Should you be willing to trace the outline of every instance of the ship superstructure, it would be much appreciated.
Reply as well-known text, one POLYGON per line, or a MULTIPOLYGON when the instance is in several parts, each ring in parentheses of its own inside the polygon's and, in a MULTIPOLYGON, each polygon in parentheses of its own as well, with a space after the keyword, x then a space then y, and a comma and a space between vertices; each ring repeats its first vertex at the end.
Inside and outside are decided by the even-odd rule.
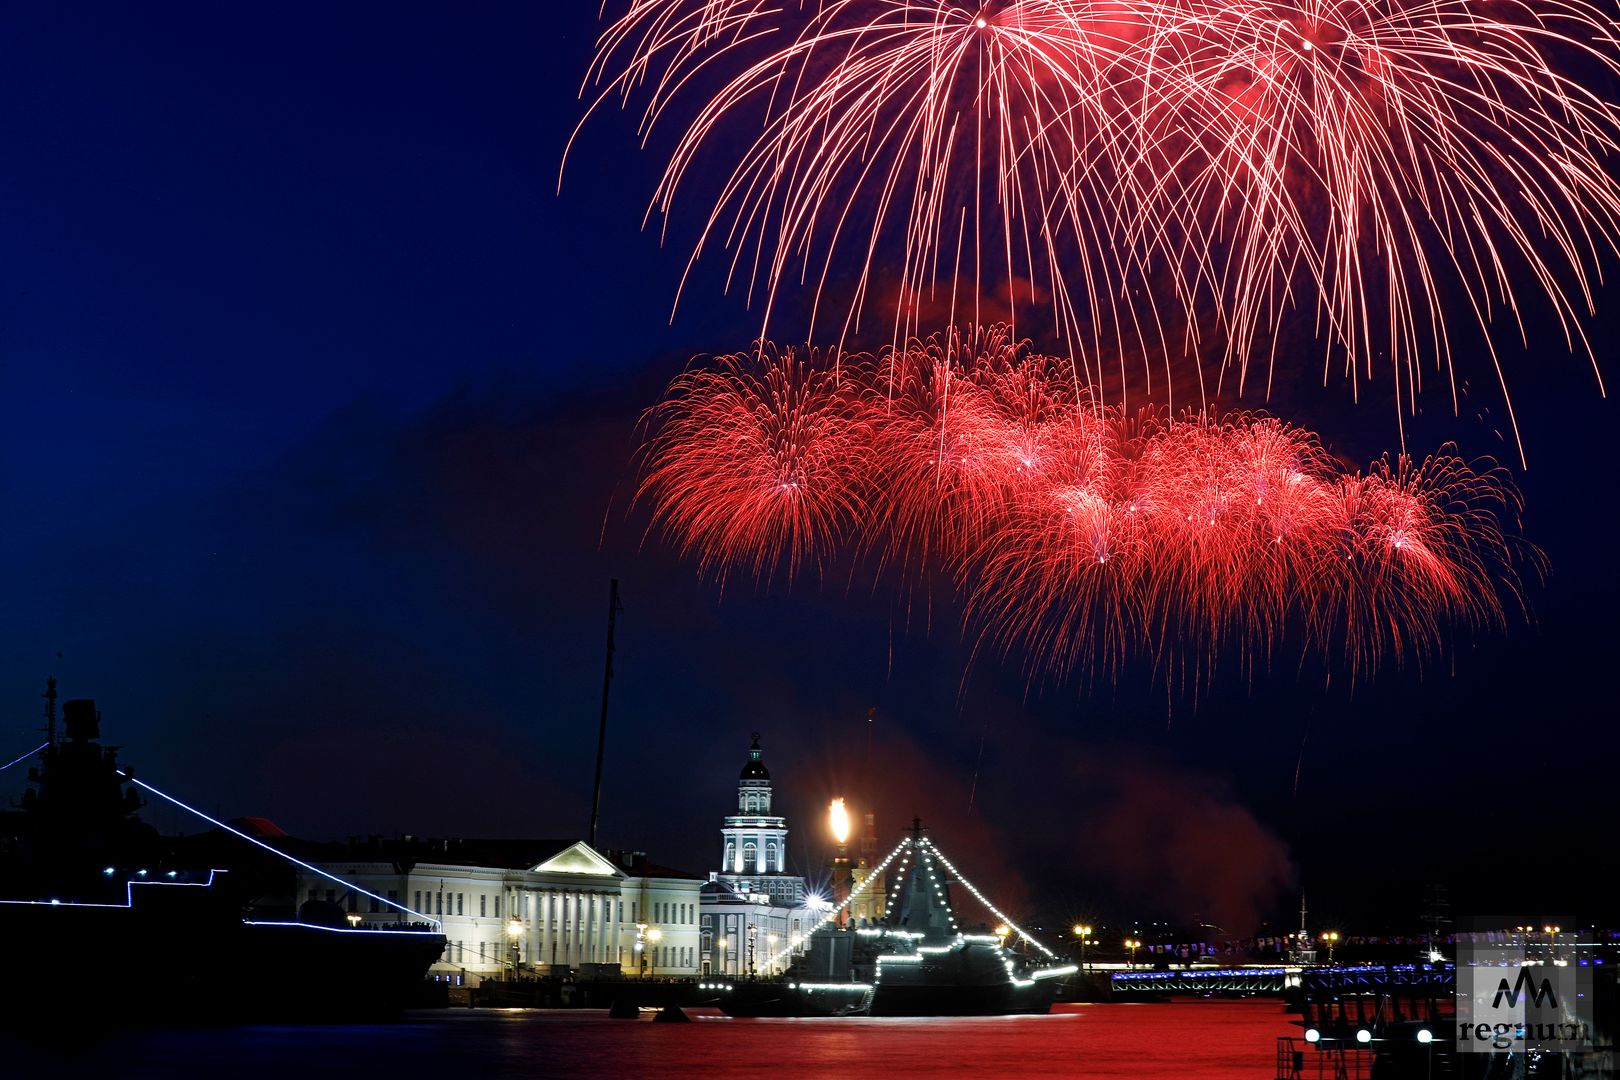
POLYGON ((1074 965, 1057 964, 1051 951, 1004 916, 960 874, 914 820, 912 833, 885 858, 869 882, 888 870, 889 890, 881 918, 839 926, 840 915, 858 896, 859 888, 813 930, 804 956, 780 979, 709 983, 721 1008, 734 1015, 986 1015, 1048 1011, 1061 977, 1075 973, 1074 965), (965 889, 1001 924, 996 928, 968 926, 959 917, 952 899, 953 888, 965 889), (1015 935, 1023 950, 1008 947, 1015 935))

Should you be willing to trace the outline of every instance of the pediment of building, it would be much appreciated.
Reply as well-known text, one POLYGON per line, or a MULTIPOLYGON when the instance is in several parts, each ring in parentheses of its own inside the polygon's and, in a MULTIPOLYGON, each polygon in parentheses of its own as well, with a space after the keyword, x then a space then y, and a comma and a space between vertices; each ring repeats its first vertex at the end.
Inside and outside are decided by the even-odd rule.
POLYGON ((580 841, 559 852, 531 869, 533 873, 583 875, 621 879, 626 876, 619 868, 593 849, 585 841, 580 841))

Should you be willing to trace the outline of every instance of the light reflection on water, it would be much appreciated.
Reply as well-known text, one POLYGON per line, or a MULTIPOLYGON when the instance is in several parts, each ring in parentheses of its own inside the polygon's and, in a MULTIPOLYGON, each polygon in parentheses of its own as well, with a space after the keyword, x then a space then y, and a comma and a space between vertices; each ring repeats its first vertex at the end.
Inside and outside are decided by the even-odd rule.
POLYGON ((371 1080, 580 1077, 676 1080, 770 1080, 774 1078, 935 1077, 956 1080, 1045 1077, 1258 1080, 1272 1076, 1276 1036, 1297 1032, 1278 1000, 1265 1001, 1059 1005, 1050 1016, 955 1019, 856 1019, 734 1020, 708 1010, 693 1010, 694 1022, 685 1025, 611 1020, 601 1012, 456 1010, 411 1014, 393 1025, 278 1027, 124 1033, 93 1042, 43 1043, 7 1047, 10 1062, 31 1060, 53 1077, 279 1080, 334 1076, 371 1080))

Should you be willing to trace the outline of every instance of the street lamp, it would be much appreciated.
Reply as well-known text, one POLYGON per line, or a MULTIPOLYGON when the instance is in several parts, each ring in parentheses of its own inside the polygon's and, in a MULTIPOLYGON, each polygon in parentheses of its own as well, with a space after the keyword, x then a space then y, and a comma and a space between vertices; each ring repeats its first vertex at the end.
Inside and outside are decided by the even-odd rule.
POLYGON ((1322 941, 1327 945, 1328 951, 1328 964, 1332 966, 1335 946, 1340 937, 1339 931, 1325 931, 1320 936, 1322 941))
POLYGON ((1140 940, 1132 938, 1126 938, 1123 945, 1129 950, 1130 954, 1129 966, 1130 970, 1134 970, 1134 961, 1136 950, 1143 944, 1140 940))
POLYGON ((728 947, 728 938, 723 935, 718 938, 717 944, 720 951, 720 973, 723 975, 727 974, 726 961, 726 951, 728 947))
POLYGON ((521 944, 521 937, 523 930, 522 924, 517 918, 513 918, 507 923, 506 931, 511 943, 511 968, 512 978, 515 979, 519 965, 521 944))
MULTIPOLYGON (((651 927, 646 934, 646 939, 649 944, 648 953, 652 953, 658 942, 661 941, 662 935, 661 929, 657 927, 651 927)), ((652 962, 653 958, 649 956, 649 972, 655 974, 656 965, 652 962)))
POLYGON ((768 961, 776 956, 776 943, 779 937, 774 933, 769 933, 767 937, 768 961))
POLYGON ((638 921, 635 925, 636 931, 636 938, 633 948, 636 955, 638 973, 645 979, 647 967, 646 959, 648 923, 638 921))
POLYGON ((756 973, 756 946, 759 929, 758 924, 750 924, 747 929, 747 973, 751 979, 756 973))
POLYGON ((1086 967, 1085 950, 1092 933, 1093 929, 1090 925, 1076 924, 1073 928, 1073 932, 1080 942, 1080 958, 1082 972, 1086 967))

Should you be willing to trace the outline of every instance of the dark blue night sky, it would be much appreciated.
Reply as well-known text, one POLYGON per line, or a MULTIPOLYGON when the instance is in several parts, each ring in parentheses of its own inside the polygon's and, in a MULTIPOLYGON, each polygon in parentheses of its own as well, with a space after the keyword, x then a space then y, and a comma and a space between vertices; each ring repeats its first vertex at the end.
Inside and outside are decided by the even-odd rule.
MULTIPOLYGON (((1489 813, 1545 791, 1575 860, 1599 856, 1614 822, 1615 405, 1601 398, 1589 368, 1532 324, 1533 351, 1505 342, 1528 449, 1526 532, 1551 569, 1528 589, 1536 621, 1463 642, 1438 670, 1391 670, 1353 686, 1289 657, 1269 671, 1172 692, 1145 667, 1095 682, 1029 685, 1016 664, 969 660, 948 599, 925 625, 886 594, 808 580, 766 591, 704 584, 629 512, 637 417, 690 355, 745 346, 758 321, 704 269, 672 326, 668 310, 691 237, 676 221, 667 250, 639 224, 657 164, 616 112, 589 126, 559 197, 557 179, 597 5, 231 7, 10 9, 0 23, 0 518, 0 760, 31 747, 45 676, 101 703, 109 736, 150 781, 229 816, 261 814, 300 834, 557 835, 586 828, 609 576, 624 588, 603 840, 650 850, 659 861, 708 870, 749 731, 758 730, 785 792, 803 869, 820 866, 822 800, 841 791, 858 803, 872 706, 885 833, 918 812, 984 877, 1042 911, 1250 921, 1287 910, 1300 880, 1326 918, 1414 917, 1423 881, 1452 881, 1460 909, 1519 897, 1486 892, 1505 868, 1533 862, 1549 824, 1489 813)), ((1394 413, 1376 389, 1359 406, 1310 375, 1271 404, 1360 462, 1395 445, 1394 413)), ((1515 458, 1484 388, 1456 414, 1438 393, 1408 433, 1419 452, 1454 438, 1465 454, 1515 458)), ((1615 290, 1591 330, 1611 379, 1615 290)), ((1571 886, 1568 905, 1614 903, 1571 886)))

